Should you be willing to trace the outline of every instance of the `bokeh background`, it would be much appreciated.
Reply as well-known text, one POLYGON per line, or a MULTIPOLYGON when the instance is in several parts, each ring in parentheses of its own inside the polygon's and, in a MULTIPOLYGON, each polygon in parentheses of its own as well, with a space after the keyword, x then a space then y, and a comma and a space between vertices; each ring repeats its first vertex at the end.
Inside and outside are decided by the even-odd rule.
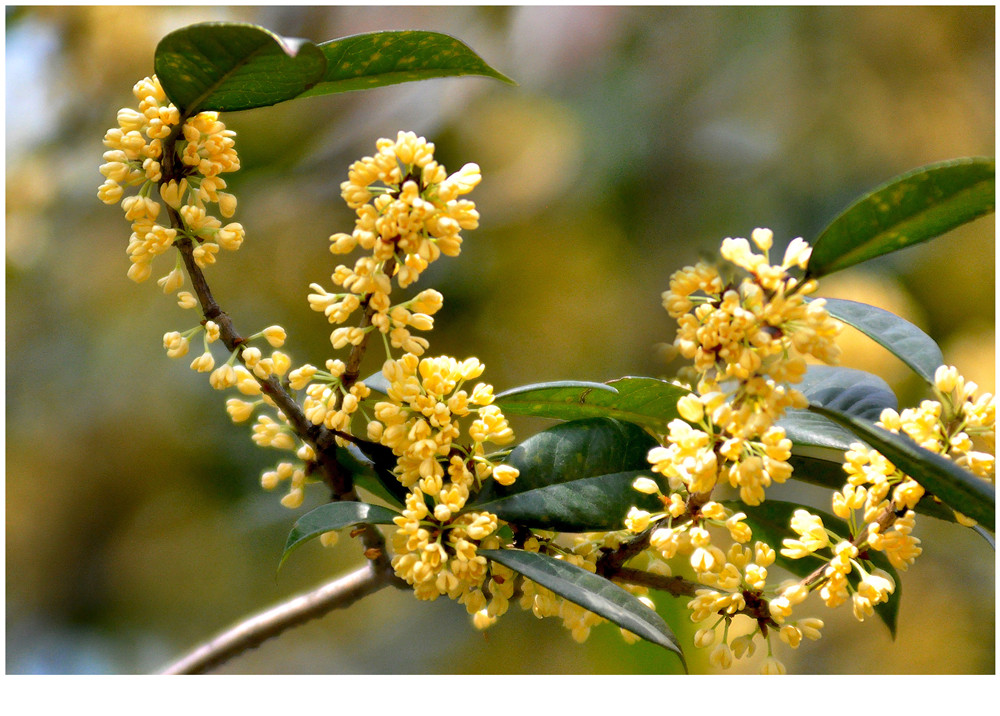
MULTIPOLYGON (((337 189, 351 161, 373 150, 375 139, 407 128, 434 140, 447 168, 478 161, 485 177, 473 197, 483 217, 458 260, 439 261, 425 279, 447 297, 432 337, 432 351, 481 357, 497 390, 549 379, 600 379, 667 372, 653 345, 673 337, 659 298, 672 271, 759 225, 774 229, 780 247, 797 235, 810 239, 850 201, 895 175, 928 162, 994 152, 995 25, 993 8, 394 7, 35 7, 6 9, 6 664, 8 673, 149 673, 239 618, 357 566, 358 552, 345 537, 337 549, 303 548, 276 574, 282 543, 295 516, 259 487, 258 475, 279 457, 252 444, 247 426, 232 426, 206 379, 164 356, 159 337, 193 321, 151 284, 137 286, 125 278, 128 228, 119 211, 96 201, 103 136, 120 106, 132 106, 131 85, 150 72, 158 38, 185 24, 208 20, 248 21, 315 41, 381 29, 425 29, 454 34, 519 84, 516 88, 483 78, 447 78, 230 114, 244 169, 231 178, 248 241, 208 273, 218 298, 246 333, 276 322, 288 328, 293 359, 321 364, 330 354, 328 325, 305 302, 309 282, 331 283, 327 235, 353 225, 337 189)), ((485 635, 473 629, 462 607, 444 600, 421 604, 408 593, 385 591, 281 637, 223 667, 225 673, 673 673, 675 657, 647 643, 626 647, 612 626, 599 627, 581 647, 554 620, 539 621, 515 608, 485 635)), ((994 553, 972 532, 924 519, 917 527, 926 552, 905 576, 897 642, 877 623, 856 624, 846 608, 821 614, 829 625, 821 641, 779 652, 797 673, 994 673, 994 553)), ((928 244, 828 277, 820 293, 869 301, 905 316, 941 342, 946 359, 991 392, 995 383, 994 223, 990 216, 928 244)), ((923 397, 901 363, 858 336, 844 335, 849 363, 881 374, 909 402, 923 397)), ((659 608, 687 641, 686 611, 664 595, 659 608)), ((317 485, 302 511, 325 500, 317 485)), ((705 658, 690 648, 692 667, 704 671, 705 658)), ((519 421, 521 438, 541 425, 519 421)), ((756 673, 759 657, 737 669, 756 673)))

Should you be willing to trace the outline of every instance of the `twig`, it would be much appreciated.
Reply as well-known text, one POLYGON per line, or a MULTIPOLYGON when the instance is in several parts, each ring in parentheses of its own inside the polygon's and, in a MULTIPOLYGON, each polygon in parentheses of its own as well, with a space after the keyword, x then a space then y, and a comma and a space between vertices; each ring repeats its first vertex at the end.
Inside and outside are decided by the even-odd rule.
POLYGON ((638 586, 642 586, 667 592, 673 596, 695 596, 697 590, 704 586, 677 576, 667 576, 655 574, 636 569, 621 567, 611 574, 608 578, 638 586))
POLYGON ((377 570, 370 563, 365 566, 307 593, 302 594, 257 615, 242 621, 192 651, 163 670, 162 674, 194 674, 205 673, 293 627, 323 616, 335 609, 348 607, 357 601, 388 586, 406 586, 389 572, 377 570))

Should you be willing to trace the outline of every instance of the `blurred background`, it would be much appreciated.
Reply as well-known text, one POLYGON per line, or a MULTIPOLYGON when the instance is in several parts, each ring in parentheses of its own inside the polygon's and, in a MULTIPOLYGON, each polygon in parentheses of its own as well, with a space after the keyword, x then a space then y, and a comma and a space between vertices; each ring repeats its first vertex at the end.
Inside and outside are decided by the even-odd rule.
MULTIPOLYGON (((419 287, 435 286, 446 295, 432 339, 432 352, 479 356, 496 391, 538 381, 666 374, 653 345, 672 339, 672 327, 659 301, 671 272, 760 225, 774 229, 779 250, 796 235, 810 240, 852 200, 897 174, 930 162, 995 152, 995 8, 392 7, 38 7, 6 9, 6 663, 7 673, 148 673, 240 618, 351 569, 361 556, 345 536, 336 550, 305 547, 275 573, 291 521, 326 498, 318 485, 295 514, 259 488, 259 476, 279 455, 253 446, 247 426, 233 426, 205 378, 163 355, 161 335, 193 326, 193 317, 149 285, 126 280, 128 227, 119 210, 97 201, 103 136, 120 106, 133 106, 132 84, 151 72, 155 43, 171 29, 206 20, 246 21, 315 41, 383 29, 426 29, 456 35, 520 86, 479 78, 443 79, 308 100, 223 117, 237 135, 243 170, 230 177, 248 240, 208 273, 218 299, 246 334, 277 322, 289 330, 292 360, 320 364, 331 355, 328 323, 305 302, 310 281, 330 285, 329 233, 352 230, 352 216, 338 196, 349 162, 373 151, 376 138, 411 129, 435 142, 439 160, 452 170, 474 160, 485 179, 472 196, 482 214, 481 229, 467 234, 460 259, 436 262, 419 287)), ((460 605, 388 590, 265 644, 222 668, 225 673, 675 673, 676 657, 650 644, 625 645, 612 625, 599 627, 582 647, 554 620, 539 621, 515 607, 486 634, 475 631, 460 605)), ((881 623, 857 624, 847 608, 819 613, 829 624, 821 641, 777 652, 793 673, 995 673, 994 554, 978 535, 925 517, 917 526, 925 552, 904 576, 899 632, 894 644, 881 623)), ((940 341, 946 360, 990 392, 995 388, 995 225, 989 216, 937 240, 827 278, 819 293, 867 301, 903 315, 940 341)), ((860 336, 844 335, 847 364, 878 372, 908 403, 924 397, 901 363, 860 336)), ((689 645, 690 624, 682 605, 662 595, 659 608, 689 645)), ((543 425, 520 420, 513 425, 522 439, 543 425)), ((704 655, 686 647, 694 671, 707 669, 704 655)), ((762 654, 737 670, 757 673, 762 654)))

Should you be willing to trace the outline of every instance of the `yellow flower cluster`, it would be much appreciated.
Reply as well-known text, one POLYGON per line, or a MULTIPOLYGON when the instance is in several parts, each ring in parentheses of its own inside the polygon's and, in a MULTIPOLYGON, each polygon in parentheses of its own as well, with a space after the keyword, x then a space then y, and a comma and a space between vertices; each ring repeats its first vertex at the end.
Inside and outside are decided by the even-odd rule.
POLYGON ((498 565, 492 565, 476 551, 480 546, 485 549, 498 549, 501 541, 494 535, 498 527, 497 517, 487 512, 470 512, 441 519, 429 510, 425 496, 418 488, 413 488, 407 496, 405 509, 394 521, 398 528, 391 539, 395 554, 391 561, 396 574, 413 586, 417 599, 433 600, 442 594, 465 605, 469 615, 486 610, 493 619, 506 611, 507 603, 513 592, 514 582, 512 573, 498 565), (484 586, 490 595, 489 600, 484 592, 484 586))
MULTIPOLYGON (((977 385, 964 379, 953 366, 940 366, 935 373, 935 391, 939 400, 926 400, 916 407, 897 412, 890 409, 883 410, 878 424, 890 431, 906 435, 929 451, 946 456, 962 467, 989 482, 995 482, 995 458, 993 454, 975 449, 975 441, 980 441, 985 448, 995 449, 995 397, 988 393, 979 395, 977 385)), ((896 568, 905 570, 921 552, 920 540, 911 534, 915 520, 914 509, 925 493, 924 488, 897 468, 879 452, 856 442, 846 454, 847 485, 833 496, 833 510, 838 516, 855 524, 855 512, 861 512, 862 524, 868 523, 867 544, 874 549, 884 551, 896 568), (902 516, 894 521, 888 531, 882 532, 875 519, 891 506, 894 511, 906 510, 902 516)), ((956 517, 962 524, 971 525, 975 522, 957 513, 956 517)))
POLYGON ((413 585, 418 599, 434 599, 442 593, 465 604, 470 614, 477 614, 476 623, 485 626, 505 611, 513 589, 512 575, 495 564, 489 569, 485 559, 477 554, 478 547, 499 548, 497 517, 487 512, 462 512, 469 498, 489 477, 504 485, 512 485, 518 474, 517 468, 492 462, 486 455, 484 444, 508 445, 514 436, 500 409, 493 405, 492 386, 479 382, 468 392, 462 385, 482 375, 484 366, 474 357, 461 362, 450 357, 422 358, 410 353, 397 360, 387 360, 381 372, 388 382, 387 399, 374 404, 375 419, 368 423, 368 437, 392 449, 398 460, 394 471, 401 484, 410 489, 402 515, 394 519, 398 528, 391 541, 396 553, 391 562, 397 575, 413 585), (461 444, 463 419, 473 418, 466 432, 472 444, 461 444), (491 582, 485 589, 491 598, 484 596, 484 581, 491 575, 491 582))
POLYGON ((834 340, 841 326, 825 310, 822 299, 806 303, 805 296, 817 289, 814 281, 801 282, 789 273, 794 267, 805 268, 812 250, 801 238, 791 242, 780 265, 771 265, 767 257, 774 238, 770 229, 755 229, 751 240, 764 253, 755 253, 746 238, 724 239, 720 255, 748 274, 737 286, 727 285, 716 267, 703 262, 672 274, 668 291, 663 294, 663 306, 679 323, 674 343, 680 355, 692 361, 697 392, 680 398, 677 408, 682 419, 670 422, 662 447, 654 448, 648 456, 653 470, 669 478, 672 491, 709 495, 719 481, 726 480, 749 506, 762 503, 768 485, 786 480, 793 472, 787 461, 792 447, 782 428, 774 424, 788 408, 805 408, 805 396, 783 384, 800 381, 805 372, 807 354, 834 363, 840 354, 834 340), (729 382, 736 386, 722 389, 729 382))
MULTIPOLYGON (((127 276, 140 283, 150 277, 152 260, 169 249, 180 235, 192 238, 196 243, 194 258, 200 267, 214 264, 219 247, 235 251, 244 240, 244 228, 238 223, 223 224, 219 219, 207 213, 207 204, 216 203, 221 217, 230 218, 235 214, 236 198, 224 191, 227 182, 218 175, 238 170, 240 166, 234 147, 234 132, 227 130, 215 112, 202 112, 187 120, 179 130, 183 139, 177 143, 178 157, 163 157, 164 141, 176 131, 181 118, 178 109, 169 102, 157 78, 153 76, 137 82, 132 91, 139 102, 138 109, 124 108, 117 113, 118 126, 105 134, 105 163, 99 168, 105 179, 97 195, 107 205, 120 202, 126 218, 132 223, 132 231, 127 250, 132 263, 127 276), (162 206, 160 200, 178 214, 181 225, 163 226, 158 220, 162 206), (165 163, 176 159, 180 162, 166 182, 163 172, 165 163), (124 186, 140 186, 137 194, 123 198, 124 186)), ((174 269, 158 281, 165 293, 174 293, 183 283, 183 274, 176 264, 174 269)), ((183 296, 181 306, 194 306, 189 298, 183 296)))
MULTIPOLYGON (((763 253, 755 253, 746 238, 724 239, 721 249, 722 257, 750 274, 735 287, 726 286, 717 268, 704 263, 682 269, 671 276, 669 290, 663 294, 663 303, 669 314, 678 321, 678 332, 674 342, 681 356, 692 361, 704 387, 699 392, 712 392, 718 382, 728 379, 749 382, 760 379, 745 392, 752 408, 779 410, 783 398, 772 395, 775 382, 799 382, 806 369, 805 356, 810 355, 829 363, 837 362, 840 353, 834 341, 841 326, 826 313, 822 299, 806 303, 805 297, 816 290, 816 281, 801 282, 788 272, 794 267, 805 268, 812 250, 801 238, 791 242, 780 265, 770 265, 767 256, 773 240, 772 231, 757 228, 752 235, 753 242, 763 253)), ((735 425, 744 415, 733 415, 735 425)))
POLYGON ((291 387, 296 390, 305 389, 306 395, 303 404, 304 415, 315 425, 323 425, 329 429, 349 433, 353 417, 358 411, 361 401, 368 397, 372 391, 362 382, 356 382, 345 390, 340 379, 347 367, 340 359, 326 361, 327 372, 319 372, 315 366, 308 364, 292 371, 289 375, 291 387), (321 381, 311 382, 317 376, 321 381))
MULTIPOLYGON (((699 589, 688 605, 694 623, 713 622, 697 630, 694 644, 701 648, 713 647, 708 661, 717 668, 729 669, 734 660, 752 656, 756 649, 755 638, 760 633, 768 645, 768 658, 762 666, 761 674, 784 673, 784 666, 771 654, 772 646, 769 637, 765 636, 758 623, 751 622, 752 631, 730 638, 730 630, 737 620, 747 621, 752 618, 741 614, 745 609, 760 614, 768 604, 765 597, 765 587, 769 566, 774 563, 776 556, 774 550, 764 542, 756 541, 752 549, 734 542, 715 568, 716 574, 713 580, 704 579, 699 573, 700 582, 706 583, 715 582, 713 589, 699 589), (724 627, 720 640, 718 628, 722 623, 724 627)), ((770 615, 780 625, 779 638, 791 647, 797 649, 803 636, 812 640, 818 639, 824 622, 813 617, 786 623, 778 609, 770 608, 770 615)), ((770 601, 782 603, 792 597, 804 599, 808 591, 803 589, 793 595, 788 586, 789 597, 782 596, 770 601)))
POLYGON ((368 253, 357 260, 353 268, 340 264, 333 273, 332 282, 346 291, 330 293, 317 284, 311 284, 310 307, 326 315, 331 323, 342 324, 362 305, 373 312, 369 327, 340 327, 330 334, 334 348, 361 344, 370 330, 376 329, 386 336, 392 347, 421 356, 428 346, 426 339, 412 336, 411 330, 429 331, 433 325, 432 315, 442 306, 441 294, 426 290, 410 301, 394 306, 389 302, 393 278, 402 289, 415 282, 428 265, 443 255, 458 256, 462 240, 460 230, 477 228, 479 216, 472 201, 456 198, 472 191, 481 178, 478 166, 470 163, 451 176, 433 158, 434 145, 410 132, 399 132, 396 140, 379 139, 375 157, 365 157, 351 164, 348 180, 341 185, 342 196, 357 215, 354 233, 337 233, 330 237, 332 253, 348 254, 359 246, 368 253))
POLYGON ((490 477, 507 486, 517 477, 517 470, 510 466, 493 464, 485 455, 484 443, 507 445, 513 440, 513 433, 499 408, 493 405, 493 390, 490 384, 477 383, 470 392, 462 388, 464 383, 480 376, 485 368, 475 357, 461 362, 447 356, 420 359, 411 353, 399 359, 386 361, 381 374, 389 381, 388 400, 376 403, 374 410, 375 419, 368 423, 368 437, 390 448, 399 459, 394 472, 405 487, 414 487, 435 500, 434 515, 443 522, 462 509, 472 490, 490 477), (459 446, 457 442, 462 432, 459 420, 476 414, 468 430, 471 447, 459 446))
MULTIPOLYGON (((754 622, 752 632, 729 638, 729 628, 737 615, 768 615, 768 567, 775 561, 775 551, 763 541, 747 547, 753 536, 744 514, 709 499, 720 482, 737 489, 744 504, 757 505, 764 501, 766 488, 791 477, 791 441, 776 423, 788 408, 805 408, 806 398, 787 384, 800 382, 806 370, 806 356, 835 363, 840 355, 835 340, 841 325, 829 316, 822 300, 807 301, 805 297, 817 290, 815 281, 800 281, 791 272, 806 268, 812 249, 801 239, 792 240, 779 265, 768 260, 774 234, 768 229, 756 229, 749 240, 729 237, 722 242, 721 257, 744 273, 742 280, 727 280, 716 266, 702 262, 673 273, 662 304, 679 325, 673 346, 693 367, 688 371, 694 391, 677 400, 679 418, 670 422, 659 446, 648 453, 651 470, 666 477, 670 494, 662 495, 655 481, 639 477, 632 486, 642 493, 657 494, 664 508, 654 514, 632 507, 625 524, 633 535, 649 530, 650 551, 663 561, 686 556, 699 583, 706 585, 689 604, 693 621, 717 620, 699 631, 695 644, 713 648, 709 662, 727 669, 734 659, 753 654, 755 634, 767 634, 754 622), (712 530, 724 530, 731 541, 728 551, 713 544, 712 530), (717 640, 716 627, 725 622, 722 641, 717 640)), ((803 637, 818 639, 822 622, 817 619, 785 624, 779 613, 779 639, 796 648, 803 637)), ((761 673, 784 673, 784 667, 771 653, 771 642, 767 638, 769 652, 761 673)))

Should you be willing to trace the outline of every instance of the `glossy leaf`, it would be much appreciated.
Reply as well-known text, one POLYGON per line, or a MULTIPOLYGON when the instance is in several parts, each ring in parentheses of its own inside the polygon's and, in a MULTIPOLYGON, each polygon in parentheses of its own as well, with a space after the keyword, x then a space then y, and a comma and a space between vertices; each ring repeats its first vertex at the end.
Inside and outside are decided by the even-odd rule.
POLYGON ((476 499, 470 502, 470 506, 483 504, 497 499, 547 486, 602 475, 650 468, 645 456, 658 443, 637 425, 606 418, 588 418, 559 424, 536 434, 514 449, 505 462, 519 469, 519 475, 512 485, 504 487, 492 480, 488 481, 476 499))
POLYGON ((966 158, 925 166, 897 177, 852 204, 825 229, 815 241, 807 272, 809 277, 817 278, 879 256, 931 239, 994 210, 995 196, 995 161, 991 158, 966 158))
POLYGON ((407 30, 378 32, 355 35, 321 43, 319 47, 326 59, 327 68, 322 80, 302 96, 312 96, 360 90, 418 80, 468 75, 476 75, 494 78, 512 84, 512 80, 490 66, 472 50, 458 39, 436 32, 407 30))
POLYGON ((661 380, 643 377, 625 377, 604 384, 570 381, 529 385, 505 391, 496 396, 496 402, 506 414, 517 414, 568 420, 592 417, 608 417, 648 427, 659 433, 666 432, 668 423, 678 417, 676 406, 677 400, 690 391, 661 380))
POLYGON ((603 383, 580 381, 558 381, 521 386, 501 392, 495 396, 494 403, 502 409, 505 415, 509 414, 524 415, 569 420, 602 415, 600 402, 589 404, 588 400, 595 391, 609 393, 611 397, 617 394, 616 390, 603 383))
POLYGON ((188 26, 169 33, 159 43, 154 54, 154 69, 168 98, 187 116, 203 110, 232 111, 272 105, 297 97, 320 81, 326 73, 327 63, 323 52, 314 44, 305 40, 282 37, 259 26, 243 23, 208 22, 188 26))
POLYGON ((326 532, 340 529, 357 524, 393 524, 393 518, 399 514, 383 507, 362 502, 332 502, 320 506, 309 512, 296 521, 286 541, 281 561, 282 564, 292 551, 308 541, 326 532))
MULTIPOLYGON (((884 408, 898 408, 898 400, 886 382, 877 376, 863 371, 845 368, 816 365, 812 365, 796 388, 804 394, 810 403, 835 408, 847 414, 876 421, 884 408)), ((822 416, 805 410, 788 410, 778 424, 784 428, 787 436, 793 443, 793 453, 842 463, 844 453, 857 438, 849 431, 831 422, 822 416)))
POLYGON ((610 581, 576 566, 543 554, 518 550, 479 550, 478 554, 504 565, 568 600, 647 640, 676 653, 684 663, 684 657, 676 637, 661 617, 631 594, 610 581))
MULTIPOLYGON (((749 509, 741 502, 725 502, 731 509, 744 512, 748 515, 746 521, 753 532, 753 541, 760 540, 772 546, 776 554, 776 563, 800 579, 808 576, 823 562, 814 557, 792 559, 780 554, 783 538, 795 537, 789 526, 796 509, 804 509, 822 518, 824 526, 844 540, 850 539, 850 530, 847 524, 833 515, 809 506, 769 499, 760 505, 749 509)), ((884 553, 868 549, 867 560, 890 575, 895 583, 896 589, 886 602, 875 606, 875 612, 886 625, 894 639, 896 634, 899 604, 901 596, 901 581, 897 572, 884 553)), ((859 577, 853 571, 848 580, 855 586, 859 581, 859 577)))
POLYGON ((941 350, 929 336, 916 326, 902 318, 888 311, 862 303, 846 300, 825 298, 827 310, 831 315, 867 335, 899 358, 926 381, 933 386, 935 370, 945 362, 941 350))
POLYGON ((647 377, 638 377, 628 376, 619 379, 608 381, 608 385, 616 389, 619 393, 613 404, 614 411, 609 416, 648 427, 658 433, 666 433, 669 422, 680 417, 676 407, 678 399, 690 393, 688 389, 663 380, 647 377))
MULTIPOLYGON (((630 486, 638 476, 658 477, 647 469, 601 475, 547 486, 476 504, 473 510, 490 512, 508 522, 533 528, 566 532, 607 531, 623 529, 625 517, 632 505, 651 511, 662 507, 656 497, 637 492, 630 486)), ((660 487, 665 491, 665 484, 660 487)))
POLYGON ((995 529, 995 488, 991 484, 958 466, 948 459, 921 447, 907 436, 893 433, 869 422, 826 407, 811 405, 809 409, 850 430, 883 455, 900 470, 909 476, 949 507, 974 520, 991 530, 995 529))

